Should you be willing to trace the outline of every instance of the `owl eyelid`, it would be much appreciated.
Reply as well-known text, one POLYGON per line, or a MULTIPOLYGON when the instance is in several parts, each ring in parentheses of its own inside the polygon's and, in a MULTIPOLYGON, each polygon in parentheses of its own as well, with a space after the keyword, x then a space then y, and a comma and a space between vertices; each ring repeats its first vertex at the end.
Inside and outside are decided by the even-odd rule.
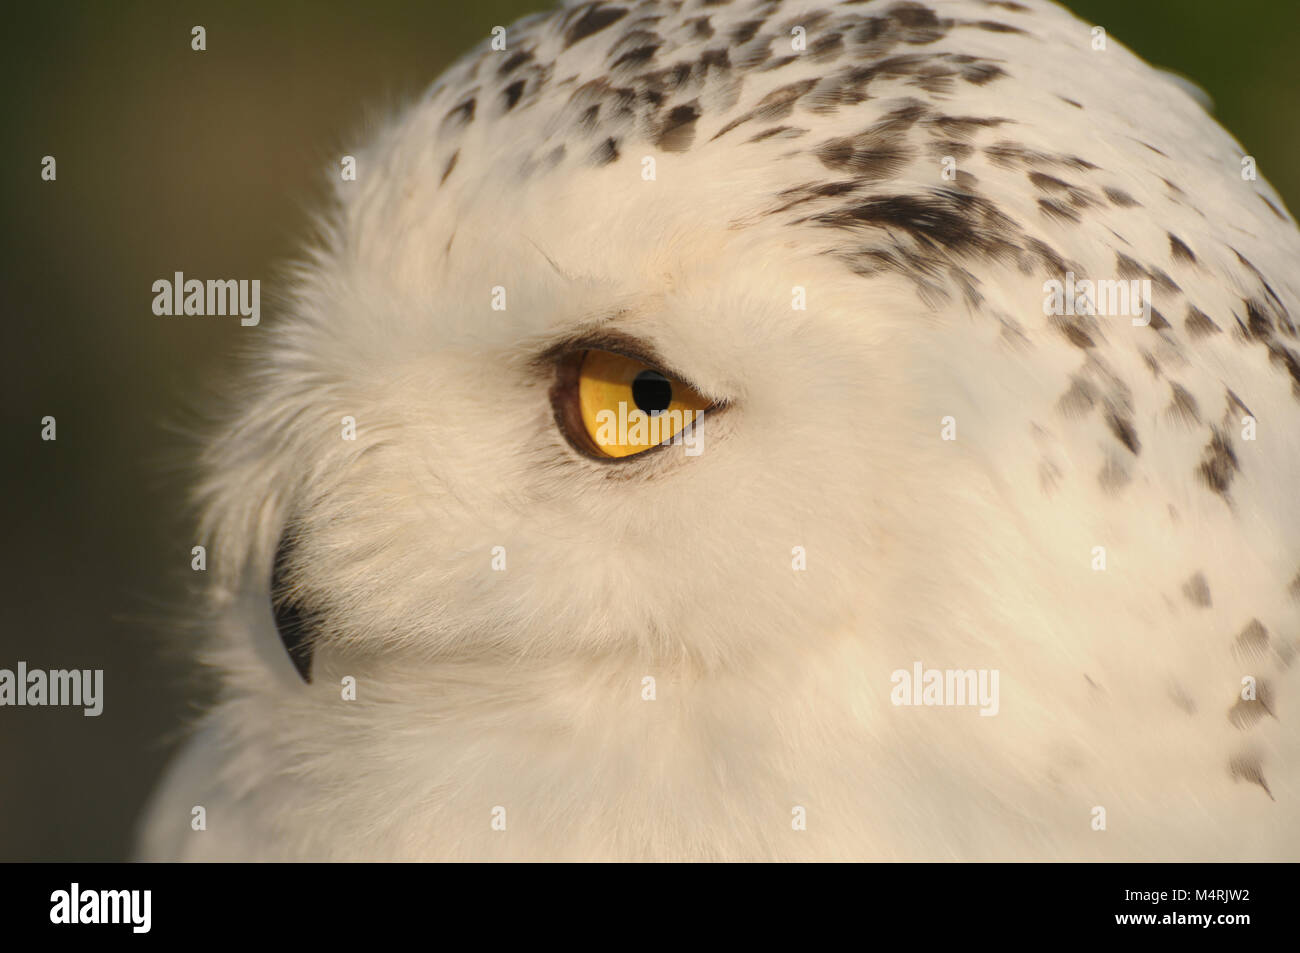
MULTIPOLYGON (((582 334, 573 335, 546 347, 529 364, 549 377, 554 376, 564 362, 572 360, 574 356, 589 351, 604 351, 637 361, 673 382, 682 384, 699 392, 689 376, 678 372, 666 363, 654 347, 640 339, 615 330, 598 330, 582 334)), ((714 412, 720 412, 731 404, 730 399, 724 398, 713 403, 709 409, 714 412)))
POLYGON ((617 331, 603 330, 568 337, 549 346, 532 361, 533 366, 551 368, 572 354, 587 351, 604 351, 641 362, 672 380, 688 383, 688 379, 668 368, 654 347, 637 338, 617 331))

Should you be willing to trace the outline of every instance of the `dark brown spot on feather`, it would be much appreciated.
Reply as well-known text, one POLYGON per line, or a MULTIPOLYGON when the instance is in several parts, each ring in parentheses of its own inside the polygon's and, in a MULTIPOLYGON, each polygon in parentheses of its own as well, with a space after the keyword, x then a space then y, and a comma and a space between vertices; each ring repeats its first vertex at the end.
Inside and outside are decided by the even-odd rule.
POLYGON ((1230 759, 1229 770, 1234 781, 1239 780, 1258 785, 1267 793, 1271 800, 1275 800, 1264 777, 1260 758, 1255 755, 1240 755, 1230 759))
POLYGON ((1269 346, 1270 362, 1279 366, 1287 372, 1291 378, 1293 395, 1300 400, 1300 357, 1288 348, 1275 342, 1270 342, 1269 346))
POLYGON ((1198 469, 1198 473, 1204 483, 1214 492, 1226 498, 1232 481, 1240 467, 1229 437, 1226 432, 1217 427, 1212 427, 1212 436, 1204 451, 1202 462, 1198 469))
POLYGON ((1035 187, 1044 192, 1070 192, 1072 185, 1058 178, 1039 172, 1030 172, 1027 177, 1035 187))
POLYGON ((597 147, 592 154, 592 160, 595 165, 600 166, 615 162, 619 157, 619 153, 617 141, 613 137, 609 137, 597 147))
POLYGON ((781 125, 763 131, 750 138, 747 142, 754 143, 764 141, 773 137, 779 137, 783 139, 794 138, 806 134, 809 130, 804 128, 785 125, 781 125))
POLYGON ((814 217, 814 223, 831 226, 853 228, 866 226, 896 230, 911 237, 924 249, 942 248, 957 254, 977 253, 994 258, 1010 257, 1016 249, 1007 239, 1007 233, 1016 227, 993 204, 980 197, 953 189, 938 188, 922 194, 878 196, 857 204, 833 210, 814 217))
POLYGON ((1059 222, 1077 223, 1081 221, 1079 214, 1068 206, 1054 200, 1039 198, 1037 202, 1041 212, 1050 218, 1059 222))
POLYGON ((526 84, 526 80, 518 80, 508 85, 503 91, 503 96, 505 100, 505 111, 509 111, 517 104, 523 93, 526 84))
POLYGON ((902 42, 912 45, 921 45, 933 42, 941 38, 946 34, 951 21, 940 21, 933 11, 918 3, 905 2, 897 4, 885 11, 899 29, 899 37, 902 42))
POLYGON ((1169 419, 1178 423, 1189 426, 1200 422, 1200 416, 1197 403, 1192 394, 1179 384, 1171 381, 1172 401, 1166 412, 1169 419))
POLYGON ((618 59, 611 64, 610 69, 614 70, 639 67, 652 58, 659 48, 659 44, 647 44, 629 50, 620 55, 618 59))
POLYGON ((1086 414, 1096 403, 1096 389, 1089 381, 1078 375, 1072 375, 1070 386, 1058 400, 1057 405, 1059 411, 1068 418, 1079 418, 1086 414))
POLYGON ((796 55, 788 55, 766 62, 760 69, 761 72, 770 72, 779 69, 796 61, 799 57, 796 55))
POLYGON ((1182 594, 1192 605, 1202 608, 1210 608, 1212 604, 1211 593, 1206 579, 1203 573, 1197 572, 1186 581, 1182 587, 1182 594))
POLYGON ((569 27, 565 34, 565 49, 582 40, 606 28, 626 15, 627 9, 593 4, 585 9, 581 17, 569 27))
POLYGON ((1229 410, 1234 407, 1247 414, 1253 416, 1252 412, 1236 394, 1230 389, 1226 389, 1226 394, 1229 404, 1229 410))
POLYGON ((1234 656, 1241 660, 1257 662, 1266 659, 1269 654, 1269 635, 1263 624, 1257 619, 1252 619, 1245 627, 1236 639, 1233 650, 1234 656))
POLYGON ((859 136, 830 140, 820 145, 814 154, 824 165, 833 170, 851 173, 869 179, 883 179, 896 175, 915 155, 901 141, 864 134, 859 136))
POLYGON ((1140 445, 1135 428, 1131 420, 1119 414, 1116 410, 1112 409, 1106 414, 1106 422, 1113 435, 1132 453, 1136 455, 1140 453, 1140 445))
POLYGON ((1195 255, 1189 247, 1181 240, 1170 232, 1168 236, 1170 242, 1172 258, 1176 261, 1191 263, 1195 264, 1197 260, 1195 255))
POLYGON ((498 71, 498 76, 503 76, 507 75, 520 66, 534 57, 533 51, 520 50, 513 53, 501 66, 498 71))
POLYGON ((1132 279, 1151 278, 1150 272, 1132 258, 1122 253, 1116 253, 1116 265, 1119 276, 1126 279, 1132 279))
POLYGON ((956 141, 944 140, 937 140, 930 143, 927 147, 927 153, 936 158, 941 158, 951 157, 955 159, 965 159, 974 153, 973 145, 956 141))
POLYGON ((695 133, 695 124, 700 116, 698 102, 692 102, 674 107, 668 114, 655 138, 655 145, 667 152, 682 152, 688 149, 693 141, 695 133))
POLYGON ((751 40, 763 25, 764 20, 750 20, 737 25, 733 30, 731 34, 732 43, 737 46, 743 45, 751 40))
POLYGON ((1056 322, 1058 328, 1072 345, 1084 350, 1095 347, 1095 342, 1091 336, 1074 322, 1065 320, 1056 322))
POLYGON ((925 125, 942 135, 962 139, 968 139, 981 129, 995 127, 1011 121, 1003 118, 962 116, 949 116, 939 115, 925 120, 925 125))
POLYGON ((1157 268, 1153 268, 1149 270, 1149 276, 1157 288, 1163 292, 1170 293, 1177 293, 1181 292, 1180 286, 1165 272, 1161 269, 1157 268))
POLYGON ((1255 340, 1265 340, 1273 334, 1274 329, 1271 319, 1260 302, 1248 298, 1245 302, 1247 313, 1247 319, 1245 330, 1248 337, 1255 340))
POLYGON ((1206 315, 1195 307, 1189 305, 1187 314, 1184 323, 1185 330, 1193 339, 1207 336, 1212 334, 1221 333, 1221 329, 1206 315))
POLYGON ((1114 454, 1107 454, 1106 459, 1101 469, 1098 473, 1098 483, 1102 490, 1109 495, 1116 495, 1131 482, 1132 477, 1123 460, 1114 454))
POLYGON ((458 159, 459 149, 453 152, 445 166, 440 179, 440 184, 445 182, 455 167, 458 159))
POLYGON ((712 71, 724 72, 731 69, 731 65, 728 51, 724 48, 708 49, 702 53, 699 62, 701 70, 706 74, 712 71))
POLYGON ((1266 716, 1274 717, 1272 692, 1268 683, 1261 679, 1257 679, 1255 685, 1255 699, 1239 698, 1228 712, 1228 718, 1231 724, 1240 730, 1246 730, 1266 716))
POLYGON ((983 86, 995 79, 1008 75, 1004 70, 994 64, 973 64, 962 69, 962 78, 973 85, 983 86))
POLYGON ((1054 250, 1039 239, 1030 237, 1026 241, 1026 247, 1050 273, 1058 275, 1078 269, 1071 265, 1054 250))
POLYGON ((814 62, 820 62, 833 59, 842 53, 844 45, 842 35, 837 32, 818 37, 813 43, 809 51, 814 62))
POLYGON ((1187 715, 1195 715, 1197 707, 1194 701, 1181 686, 1175 684, 1170 687, 1169 696, 1172 702, 1187 715))
POLYGON ((448 111, 444 118, 442 126, 454 129, 467 125, 474 119, 476 104, 475 97, 470 97, 448 111))
POLYGON ((689 21, 687 25, 691 27, 695 37, 699 39, 710 39, 714 34, 714 30, 711 24, 709 16, 702 16, 689 21))

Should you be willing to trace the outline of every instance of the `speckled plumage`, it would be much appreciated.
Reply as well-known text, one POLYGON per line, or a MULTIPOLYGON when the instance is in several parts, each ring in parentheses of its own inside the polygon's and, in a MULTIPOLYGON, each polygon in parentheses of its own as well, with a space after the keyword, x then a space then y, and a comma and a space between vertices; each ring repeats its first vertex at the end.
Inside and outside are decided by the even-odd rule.
POLYGON ((339 193, 321 248, 301 270, 291 309, 263 345, 248 397, 212 450, 202 496, 218 568, 212 649, 225 692, 152 812, 145 844, 149 856, 647 858, 1298 858, 1300 850, 1300 754, 1293 661, 1300 642, 1300 233, 1267 182, 1242 177, 1243 151, 1180 86, 1051 3, 968 0, 752 3, 577 4, 509 26, 503 51, 484 42, 379 134, 339 193), (647 340, 703 393, 726 402, 698 459, 663 454, 610 467, 579 458, 552 426, 538 353, 600 328, 647 340), (1001 670, 1001 713, 891 706, 890 673, 913 665, 1001 670), (1043 314, 1044 283, 1067 274, 1152 282, 1150 325, 1118 317, 1043 314), (284 584, 310 612, 317 678, 301 685, 280 649, 267 601, 273 559, 285 537, 284 584), (190 831, 190 805, 209 804, 209 832, 190 831), (340 416, 357 417, 358 441, 339 440, 340 416), (338 700, 343 675, 357 677, 358 701, 338 700), (488 569, 495 545, 509 552, 508 572, 488 569), (792 547, 807 549, 807 571, 791 570, 792 547), (490 828, 496 806, 508 808, 508 830, 490 828), (791 830, 792 808, 807 809, 807 830, 791 830), (496 287, 509 293, 505 312, 488 306, 496 287))

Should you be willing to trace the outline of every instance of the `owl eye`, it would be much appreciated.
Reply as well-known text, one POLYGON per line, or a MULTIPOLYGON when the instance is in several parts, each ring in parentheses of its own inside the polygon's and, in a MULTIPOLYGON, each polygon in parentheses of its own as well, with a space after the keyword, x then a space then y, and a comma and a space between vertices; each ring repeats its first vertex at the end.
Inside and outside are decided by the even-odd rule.
POLYGON ((637 455, 667 442, 693 424, 698 414, 711 408, 711 402, 687 384, 673 378, 641 360, 609 351, 593 349, 572 353, 561 362, 559 384, 555 395, 557 416, 564 431, 577 448, 596 457, 618 459, 637 455))

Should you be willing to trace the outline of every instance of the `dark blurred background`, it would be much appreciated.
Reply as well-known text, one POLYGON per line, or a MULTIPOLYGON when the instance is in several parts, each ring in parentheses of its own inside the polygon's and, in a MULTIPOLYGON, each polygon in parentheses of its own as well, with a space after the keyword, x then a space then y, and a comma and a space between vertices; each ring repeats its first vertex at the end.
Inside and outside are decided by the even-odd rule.
MULTIPOLYGON (((0 708, 0 860, 110 860, 128 857, 135 818, 184 726, 211 692, 187 662, 183 621, 195 596, 189 549, 196 544, 185 499, 195 441, 186 432, 208 386, 222 384, 234 346, 249 333, 236 318, 158 318, 151 313, 151 282, 179 270, 193 277, 261 277, 263 321, 275 321, 269 301, 279 266, 294 255, 323 190, 323 171, 357 148, 371 117, 418 94, 457 54, 545 2, 370 0, 196 4, 158 0, 152 3, 57 3, 8 8, 0 88, 4 218, 0 294, 5 318, 3 428, 3 546, 0 550, 0 668, 103 668, 105 712, 89 719, 77 708, 0 708), (207 52, 190 51, 191 27, 207 28, 207 52), (40 440, 41 417, 57 417, 57 442, 40 440), (39 178, 43 155, 57 157, 57 181, 39 178)), ((1290 0, 1075 0, 1071 8, 1152 62, 1192 77, 1212 95, 1219 120, 1239 139, 1294 212, 1300 205, 1300 56, 1300 2, 1290 0)))

